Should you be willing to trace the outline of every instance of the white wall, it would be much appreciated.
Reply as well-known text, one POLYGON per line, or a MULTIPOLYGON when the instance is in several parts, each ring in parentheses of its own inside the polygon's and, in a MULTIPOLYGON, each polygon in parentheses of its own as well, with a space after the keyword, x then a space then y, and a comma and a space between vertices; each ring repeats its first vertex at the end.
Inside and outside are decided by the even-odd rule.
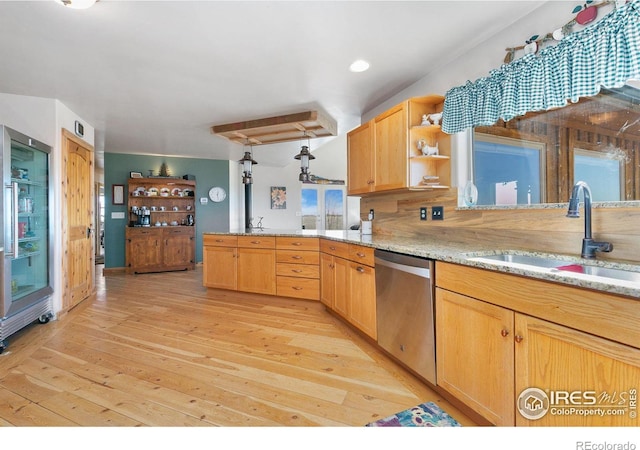
POLYGON ((62 258, 61 223, 62 219, 62 211, 60 211, 61 197, 61 169, 62 165, 61 144, 61 127, 73 131, 76 119, 85 124, 85 140, 93 146, 94 134, 94 129, 59 101, 51 99, 0 93, 0 123, 53 147, 50 159, 51 163, 50 174, 52 188, 50 202, 53 253, 51 262, 53 269, 52 285, 54 290, 52 297, 54 311, 59 311, 62 306, 61 290, 62 282, 61 264, 62 258))

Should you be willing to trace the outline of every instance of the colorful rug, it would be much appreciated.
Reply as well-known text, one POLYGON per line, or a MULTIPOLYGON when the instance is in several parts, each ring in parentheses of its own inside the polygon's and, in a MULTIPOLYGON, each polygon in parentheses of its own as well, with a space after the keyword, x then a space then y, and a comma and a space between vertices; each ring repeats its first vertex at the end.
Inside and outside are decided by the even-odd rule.
POLYGON ((434 402, 428 402, 416 406, 393 415, 368 424, 367 427, 459 427, 462 425, 458 422, 439 407, 434 402))

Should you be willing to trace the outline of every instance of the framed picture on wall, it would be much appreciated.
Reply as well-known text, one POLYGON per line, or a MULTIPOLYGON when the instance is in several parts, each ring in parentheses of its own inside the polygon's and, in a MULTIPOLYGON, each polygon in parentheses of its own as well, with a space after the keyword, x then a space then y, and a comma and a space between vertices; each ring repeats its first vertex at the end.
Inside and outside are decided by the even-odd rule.
POLYGON ((137 172, 131 171, 130 174, 130 178, 142 178, 142 174, 141 172, 137 172))
POLYGON ((118 185, 114 184, 112 187, 112 204, 115 205, 123 205, 124 203, 124 185, 118 185))
POLYGON ((271 186, 271 209, 286 209, 286 187, 280 186, 271 186))

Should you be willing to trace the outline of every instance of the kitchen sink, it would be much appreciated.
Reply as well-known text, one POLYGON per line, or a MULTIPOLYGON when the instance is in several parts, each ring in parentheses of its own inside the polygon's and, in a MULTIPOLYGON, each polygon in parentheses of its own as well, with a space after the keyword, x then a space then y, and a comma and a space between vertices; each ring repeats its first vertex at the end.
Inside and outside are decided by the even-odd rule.
POLYGON ((500 253, 496 254, 468 257, 467 260, 489 264, 493 264, 508 267, 522 268, 558 274, 578 274, 592 280, 615 280, 636 283, 640 283, 640 272, 624 269, 583 264, 579 262, 549 257, 520 254, 510 253, 500 253))

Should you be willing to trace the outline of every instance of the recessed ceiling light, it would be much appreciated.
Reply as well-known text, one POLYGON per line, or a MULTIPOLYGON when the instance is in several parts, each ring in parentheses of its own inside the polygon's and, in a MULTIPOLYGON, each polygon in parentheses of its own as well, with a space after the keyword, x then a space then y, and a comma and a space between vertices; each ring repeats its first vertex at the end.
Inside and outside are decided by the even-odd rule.
POLYGON ((367 61, 359 59, 359 60, 354 61, 350 66, 349 70, 353 72, 361 72, 365 71, 369 69, 370 65, 367 61))

